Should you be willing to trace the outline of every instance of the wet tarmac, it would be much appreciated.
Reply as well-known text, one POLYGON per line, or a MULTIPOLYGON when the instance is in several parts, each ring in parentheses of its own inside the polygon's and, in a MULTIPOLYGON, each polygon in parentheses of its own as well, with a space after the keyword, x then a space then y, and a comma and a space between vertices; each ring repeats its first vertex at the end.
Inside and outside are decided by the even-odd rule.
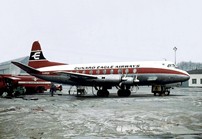
POLYGON ((162 97, 154 96, 150 92, 150 88, 146 87, 142 87, 137 93, 133 92, 131 97, 125 98, 121 98, 115 94, 110 94, 109 98, 98 98, 92 95, 81 97, 70 96, 66 93, 62 93, 53 97, 51 97, 49 93, 34 95, 27 95, 23 98, 16 98, 10 99, 0 98, 0 138, 5 139, 64 139, 62 138, 83 139, 99 139, 103 138, 108 139, 115 138, 126 139, 141 138, 139 139, 158 138, 176 138, 180 139, 183 138, 187 139, 192 138, 197 139, 202 137, 202 88, 177 88, 171 91, 171 95, 162 97))

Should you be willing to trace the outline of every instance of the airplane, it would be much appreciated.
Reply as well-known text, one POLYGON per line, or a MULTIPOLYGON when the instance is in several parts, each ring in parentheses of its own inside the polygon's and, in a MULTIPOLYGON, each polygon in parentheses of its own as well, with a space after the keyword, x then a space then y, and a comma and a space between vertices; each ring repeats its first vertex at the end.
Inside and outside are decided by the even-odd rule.
POLYGON ((97 91, 97 97, 108 97, 109 93, 108 89, 112 89, 112 87, 116 87, 118 89, 117 94, 121 97, 129 97, 131 94, 131 89, 135 86, 152 86, 151 91, 154 95, 159 94, 159 96, 164 95, 169 95, 171 88, 176 86, 185 81, 189 80, 190 76, 187 72, 176 68, 175 64, 173 62, 165 61, 150 61, 128 62, 122 62, 102 63, 80 64, 68 64, 56 62, 48 61, 44 56, 40 45, 38 41, 33 42, 33 43, 29 59, 28 65, 13 61, 11 62, 28 73, 36 77, 49 81, 67 85, 76 86, 78 91, 80 86, 89 86, 94 87, 97 91))

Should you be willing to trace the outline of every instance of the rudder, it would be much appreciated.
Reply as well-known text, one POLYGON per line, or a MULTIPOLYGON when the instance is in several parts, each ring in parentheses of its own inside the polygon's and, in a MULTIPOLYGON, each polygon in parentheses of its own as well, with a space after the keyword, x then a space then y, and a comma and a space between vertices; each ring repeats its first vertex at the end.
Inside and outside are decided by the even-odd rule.
POLYGON ((39 68, 53 66, 61 65, 65 65, 67 64, 56 62, 52 62, 47 60, 44 56, 40 45, 38 41, 35 41, 32 46, 31 52, 30 54, 29 61, 28 65, 31 67, 35 68, 39 68))

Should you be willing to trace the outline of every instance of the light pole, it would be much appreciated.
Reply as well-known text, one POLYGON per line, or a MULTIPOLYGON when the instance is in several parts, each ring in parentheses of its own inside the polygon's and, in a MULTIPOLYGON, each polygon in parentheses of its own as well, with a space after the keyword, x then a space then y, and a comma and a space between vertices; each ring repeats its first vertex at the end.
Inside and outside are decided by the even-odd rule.
POLYGON ((175 66, 176 64, 176 55, 177 47, 174 47, 173 49, 175 53, 175 66))

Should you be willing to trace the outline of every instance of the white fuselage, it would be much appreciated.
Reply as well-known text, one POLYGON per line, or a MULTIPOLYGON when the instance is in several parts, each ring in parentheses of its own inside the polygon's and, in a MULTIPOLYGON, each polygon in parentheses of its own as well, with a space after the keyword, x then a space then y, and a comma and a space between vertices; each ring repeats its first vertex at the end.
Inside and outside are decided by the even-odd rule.
POLYGON ((67 65, 63 65, 47 67, 40 68, 36 69, 40 71, 44 74, 38 77, 55 82, 74 85, 88 85, 86 86, 109 84, 113 85, 117 85, 121 83, 124 83, 130 85, 142 85, 163 84, 181 82, 185 81, 189 78, 189 74, 185 71, 178 69, 176 69, 174 64, 172 62, 164 61, 146 61, 142 62, 125 62, 103 63, 81 64, 67 65), (79 81, 79 79, 76 81, 70 79, 72 78, 67 79, 66 75, 58 74, 54 74, 58 72, 75 73, 75 74, 92 76, 93 77, 97 77, 97 79, 91 80, 86 79, 85 82, 79 81))

